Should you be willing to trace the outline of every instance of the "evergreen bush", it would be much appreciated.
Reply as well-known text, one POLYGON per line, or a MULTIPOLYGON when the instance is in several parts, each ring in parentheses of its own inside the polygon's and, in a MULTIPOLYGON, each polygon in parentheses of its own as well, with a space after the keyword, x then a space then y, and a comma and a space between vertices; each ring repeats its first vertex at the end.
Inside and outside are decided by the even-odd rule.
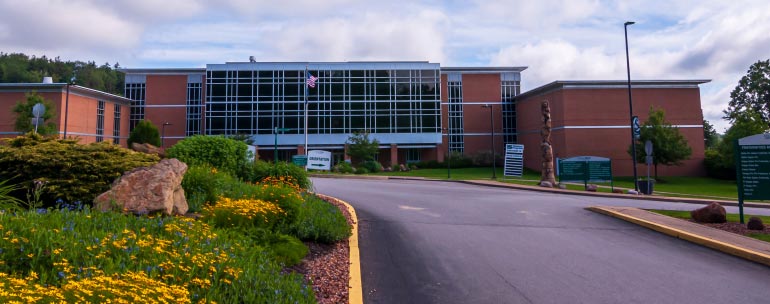
POLYGON ((362 162, 361 166, 365 168, 371 173, 377 173, 382 171, 383 169, 382 165, 378 162, 374 160, 370 160, 362 162))
POLYGON ((218 170, 225 171, 231 174, 237 174, 246 163, 248 149, 247 145, 243 142, 222 136, 195 135, 191 137, 185 138, 166 150, 167 157, 172 158, 176 158, 189 165, 208 165, 212 166, 218 170))
MULTIPOLYGON (((125 172, 135 168, 153 165, 159 161, 157 156, 135 152, 107 142, 84 144, 78 144, 77 140, 46 138, 34 133, 12 139, 6 140, 7 145, 0 145, 0 179, 29 186, 35 180, 45 181, 46 185, 42 189, 42 200, 50 202, 61 199, 67 202, 79 201, 90 204, 96 196, 108 190, 115 179, 119 177, 125 172)), ((26 192, 13 194, 24 201, 26 192)))
POLYGON ((148 120, 140 120, 131 132, 127 141, 128 147, 131 147, 132 143, 142 144, 147 143, 159 147, 161 144, 160 134, 157 127, 148 120))
POLYGON ((333 171, 339 173, 347 174, 351 174, 354 173, 354 169, 350 163, 346 161, 341 161, 334 166, 333 171))
POLYGON ((246 163, 240 168, 238 176, 245 181, 256 183, 260 182, 269 177, 285 177, 291 179, 302 189, 309 189, 311 186, 311 182, 307 173, 303 168, 287 162, 282 162, 274 163, 257 160, 256 161, 246 163))

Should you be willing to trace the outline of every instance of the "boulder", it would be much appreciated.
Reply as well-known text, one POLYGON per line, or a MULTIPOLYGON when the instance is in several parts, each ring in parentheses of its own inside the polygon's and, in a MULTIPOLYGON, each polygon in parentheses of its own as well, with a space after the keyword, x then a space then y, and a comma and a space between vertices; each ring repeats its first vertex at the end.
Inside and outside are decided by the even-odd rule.
POLYGON ((591 192, 597 192, 598 186, 594 184, 588 184, 587 186, 586 184, 585 190, 591 192))
POLYGON ((559 189, 567 189, 567 184, 563 183, 559 183, 558 186, 559 189))
POLYGON ((725 208, 716 202, 713 202, 708 205, 702 208, 691 211, 691 216, 694 221, 701 223, 722 223, 726 222, 726 212, 725 208))
POLYGON ((747 228, 750 230, 760 230, 760 231, 765 229, 765 227, 761 218, 754 216, 752 216, 749 220, 747 224, 747 228))
POLYGON ((165 156, 161 149, 155 146, 148 143, 141 143, 143 144, 136 143, 132 143, 131 145, 131 149, 135 151, 144 153, 149 154, 153 154, 157 155, 161 158, 165 156))
POLYGON ((553 188, 553 184, 551 182, 547 181, 541 181, 538 185, 542 187, 553 188))
POLYGON ((631 189, 630 189, 625 193, 633 195, 638 195, 639 193, 638 191, 631 189))
POLYGON ((111 189, 97 197, 94 202, 94 208, 103 211, 115 210, 139 215, 160 212, 167 215, 183 215, 187 212, 189 207, 184 196, 184 191, 181 186, 182 179, 187 169, 187 165, 176 159, 164 159, 151 167, 140 167, 125 173, 114 182, 111 189))

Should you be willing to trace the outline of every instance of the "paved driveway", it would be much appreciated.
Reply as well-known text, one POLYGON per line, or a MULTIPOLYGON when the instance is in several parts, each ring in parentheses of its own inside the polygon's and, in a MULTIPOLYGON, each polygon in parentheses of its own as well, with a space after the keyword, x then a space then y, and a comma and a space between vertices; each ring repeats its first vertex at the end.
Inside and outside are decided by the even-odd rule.
MULTIPOLYGON (((316 191, 346 200, 356 208, 359 218, 363 290, 365 303, 739 303, 766 303, 770 296, 770 268, 663 235, 616 219, 586 211, 584 207, 595 204, 690 210, 696 205, 565 195, 475 186, 449 182, 333 179, 314 178, 316 191)), ((747 213, 770 214, 769 210, 747 209, 747 213)))

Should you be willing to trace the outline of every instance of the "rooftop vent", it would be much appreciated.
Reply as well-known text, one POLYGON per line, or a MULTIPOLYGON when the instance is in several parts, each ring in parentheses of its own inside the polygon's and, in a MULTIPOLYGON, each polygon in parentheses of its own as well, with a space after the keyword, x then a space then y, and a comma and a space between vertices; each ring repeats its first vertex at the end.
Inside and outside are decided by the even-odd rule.
POLYGON ((43 77, 43 79, 42 83, 47 84, 52 84, 53 82, 52 77, 43 77))
POLYGON ((253 56, 249 56, 249 61, 253 63, 254 62, 256 62, 255 57, 253 56))

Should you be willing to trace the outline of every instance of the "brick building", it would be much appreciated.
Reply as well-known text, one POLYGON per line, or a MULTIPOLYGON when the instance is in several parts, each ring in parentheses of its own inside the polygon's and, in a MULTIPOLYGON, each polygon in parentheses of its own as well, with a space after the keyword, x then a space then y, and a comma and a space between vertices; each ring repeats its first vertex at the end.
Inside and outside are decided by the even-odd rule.
MULTIPOLYGON (((125 98, 76 86, 70 86, 68 135, 83 137, 83 142, 113 139, 124 145, 130 129, 144 118, 160 128, 163 146, 169 147, 183 138, 198 134, 247 136, 255 143, 260 159, 273 159, 276 150, 279 159, 286 160, 305 151, 304 114, 308 116, 307 148, 332 151, 334 163, 345 159, 346 139, 355 131, 367 131, 380 142, 379 160, 384 166, 431 160, 443 161, 448 150, 470 155, 490 152, 494 138, 494 150, 501 155, 507 142, 525 144, 525 166, 535 170, 540 170, 539 146, 541 122, 540 103, 546 100, 551 104, 553 127, 552 139, 556 158, 589 155, 612 158, 615 176, 631 176, 631 160, 626 151, 630 141, 628 98, 625 81, 557 81, 520 94, 521 73, 527 67, 441 67, 437 62, 233 62, 189 69, 125 69, 125 98), (307 72, 317 78, 314 89, 306 86, 307 72), (111 131, 118 120, 121 127, 111 131)), ((633 81, 634 115, 645 121, 650 105, 666 110, 666 118, 684 134, 693 150, 692 158, 680 167, 659 167, 660 175, 703 175, 702 163, 704 154, 699 85, 708 80, 672 80, 668 81, 633 81)), ((9 109, 29 91, 37 91, 56 104, 58 125, 64 125, 65 84, 0 84, 0 105, 9 111, 0 111, 0 135, 13 135, 13 115, 9 109)))

